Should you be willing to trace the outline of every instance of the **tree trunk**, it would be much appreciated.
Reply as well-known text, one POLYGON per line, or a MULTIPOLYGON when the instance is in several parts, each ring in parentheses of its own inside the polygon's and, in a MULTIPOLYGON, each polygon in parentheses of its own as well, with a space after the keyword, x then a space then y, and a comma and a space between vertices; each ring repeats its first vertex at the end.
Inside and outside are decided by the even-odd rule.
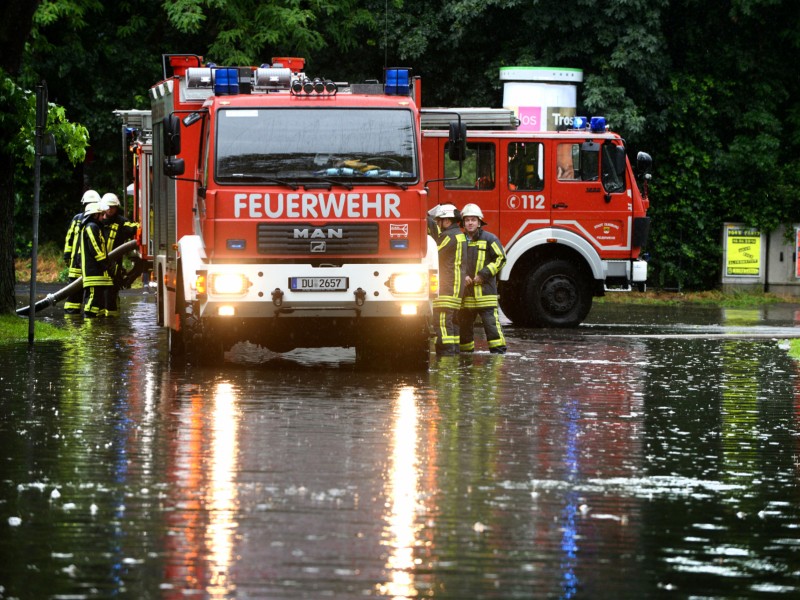
MULTIPOLYGON (((15 298, 14 241, 13 222, 15 198, 13 185, 15 168, 14 157, 7 153, 4 144, 0 148, 0 313, 15 313, 15 298)), ((19 70, 25 43, 30 33, 33 15, 40 1, 20 0, 5 0, 0 19, 0 67, 13 78, 19 70)), ((12 131, 13 127, 0 128, 0 139, 9 139, 8 135, 16 135, 18 131, 12 131)), ((0 111, 5 112, 6 107, 0 107, 0 111)))
POLYGON ((15 313, 15 301, 14 239, 13 224, 14 206, 13 177, 14 167, 14 162, 12 157, 3 151, 0 151, 0 314, 15 313))

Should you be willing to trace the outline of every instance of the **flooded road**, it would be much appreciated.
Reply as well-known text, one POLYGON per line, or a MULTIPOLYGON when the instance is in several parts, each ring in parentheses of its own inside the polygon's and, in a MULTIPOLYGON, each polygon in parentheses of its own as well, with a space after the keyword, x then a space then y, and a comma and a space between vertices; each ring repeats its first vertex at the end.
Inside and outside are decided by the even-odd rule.
MULTIPOLYGON (((800 580, 800 375, 779 340, 799 334, 800 304, 734 310, 596 305, 586 324, 571 332, 506 328, 509 354, 434 358, 427 373, 368 372, 355 368, 352 350, 300 350, 281 356, 239 346, 218 368, 170 367, 164 332, 155 327, 154 298, 136 295, 123 298, 123 317, 114 322, 75 320, 71 343, 0 346, 0 531, 0 598, 556 598, 709 598, 798 597, 800 580)), ((63 322, 59 309, 50 309, 51 320, 63 322)))

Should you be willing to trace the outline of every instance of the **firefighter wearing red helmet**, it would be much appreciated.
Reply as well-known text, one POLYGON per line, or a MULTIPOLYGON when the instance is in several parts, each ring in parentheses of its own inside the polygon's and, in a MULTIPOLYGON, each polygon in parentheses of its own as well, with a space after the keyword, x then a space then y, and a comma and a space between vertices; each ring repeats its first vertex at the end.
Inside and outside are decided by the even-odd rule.
POLYGON ((483 229, 486 224, 480 207, 472 203, 464 206, 461 212, 462 222, 466 233, 467 241, 465 288, 459 318, 460 339, 459 344, 460 352, 473 352, 475 348, 474 335, 474 324, 477 317, 481 317, 490 353, 497 354, 506 354, 506 342, 500 326, 498 315, 498 299, 497 276, 506 262, 505 252, 497 236, 483 229))
POLYGON ((433 306, 436 335, 435 347, 437 355, 452 355, 458 353, 459 343, 458 312, 461 306, 461 299, 465 274, 465 265, 464 261, 467 248, 467 239, 459 227, 460 213, 452 203, 439 206, 434 216, 440 231, 438 238, 439 276, 439 296, 433 300, 433 306))

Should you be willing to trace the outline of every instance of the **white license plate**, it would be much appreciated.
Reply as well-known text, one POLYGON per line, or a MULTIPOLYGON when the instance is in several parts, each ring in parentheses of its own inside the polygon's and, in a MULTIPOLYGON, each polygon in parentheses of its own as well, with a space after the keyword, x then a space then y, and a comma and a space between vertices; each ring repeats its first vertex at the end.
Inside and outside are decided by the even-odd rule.
POLYGON ((289 281, 289 286, 292 291, 300 292, 301 291, 321 292, 330 291, 347 291, 349 282, 347 277, 292 277, 289 281))

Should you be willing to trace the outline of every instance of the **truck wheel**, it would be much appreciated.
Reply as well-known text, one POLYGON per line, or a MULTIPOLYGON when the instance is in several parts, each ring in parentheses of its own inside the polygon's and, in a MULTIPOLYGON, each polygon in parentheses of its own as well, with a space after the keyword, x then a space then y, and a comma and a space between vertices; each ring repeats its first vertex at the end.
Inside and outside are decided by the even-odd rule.
POLYGON ((191 364, 198 366, 220 366, 224 360, 224 350, 223 343, 217 332, 205 328, 185 307, 181 320, 185 340, 187 361, 191 364))
POLYGON ((165 290, 163 284, 163 277, 161 268, 158 267, 156 301, 156 322, 159 327, 164 326, 164 298, 165 290))
POLYGON ((525 309, 518 286, 514 285, 509 281, 502 284, 498 300, 500 308, 505 316, 516 325, 525 327, 533 324, 528 313, 525 309))
MULTIPOLYGON (((168 326, 168 340, 169 354, 172 359, 181 360, 185 359, 187 352, 187 337, 184 321, 184 317, 185 303, 183 297, 182 285, 179 277, 176 292, 176 301, 175 310, 178 316, 178 323, 181 330, 176 330, 168 326)), ((163 277, 159 276, 159 291, 166 295, 166 290, 163 286, 163 277)), ((165 295, 160 295, 162 302, 162 307, 165 303, 165 295)))
POLYGON ((170 358, 179 358, 184 356, 185 352, 185 346, 183 332, 168 328, 168 347, 170 358))
POLYGON ((426 332, 418 335, 394 338, 389 346, 385 341, 379 341, 375 339, 367 339, 361 340, 355 345, 356 355, 356 364, 360 366, 370 368, 412 371, 427 370, 430 359, 430 339, 426 332))
POLYGON ((199 341, 193 355, 192 363, 202 366, 221 366, 224 360, 224 349, 221 340, 210 339, 206 336, 199 341))
POLYGON ((542 265, 533 270, 527 279, 524 290, 524 297, 526 301, 527 316, 533 326, 566 328, 575 327, 581 323, 590 310, 592 301, 591 291, 585 277, 575 265, 565 260, 556 260, 542 265))
POLYGON ((395 366, 400 365, 405 369, 415 371, 428 369, 430 360, 430 339, 426 333, 409 339, 404 342, 402 347, 397 349, 395 366))

